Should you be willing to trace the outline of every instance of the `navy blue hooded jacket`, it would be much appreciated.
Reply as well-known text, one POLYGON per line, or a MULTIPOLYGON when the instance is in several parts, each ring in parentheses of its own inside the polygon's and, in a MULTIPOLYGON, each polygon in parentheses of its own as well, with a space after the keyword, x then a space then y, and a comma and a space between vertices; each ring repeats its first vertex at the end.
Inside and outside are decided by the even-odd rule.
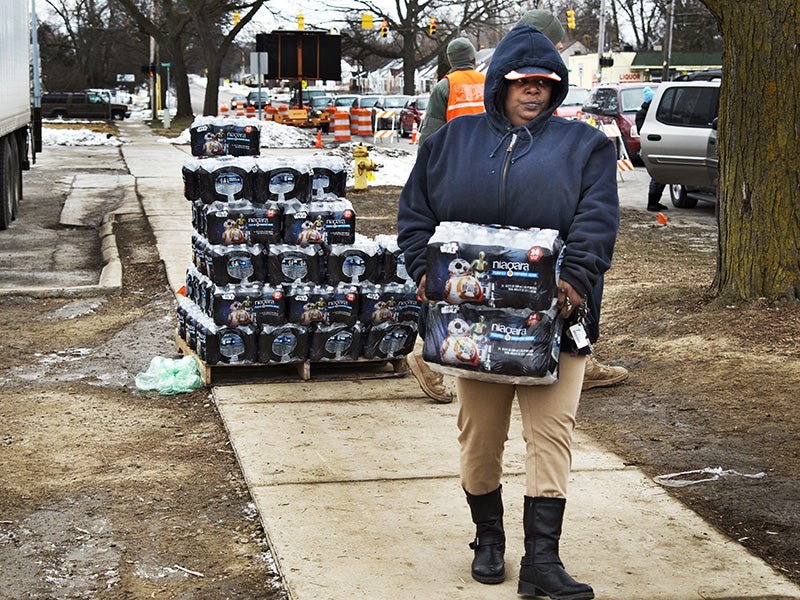
MULTIPOLYGON (((439 222, 450 221, 557 229, 566 243, 560 278, 570 283, 588 301, 590 311, 587 330, 591 342, 597 339, 603 273, 610 267, 619 222, 619 205, 616 180, 616 149, 605 134, 583 122, 568 120, 552 115, 568 91, 568 71, 551 41, 535 27, 519 23, 498 44, 487 74, 484 97, 485 114, 460 116, 447 123, 420 146, 416 163, 401 194, 398 216, 398 242, 405 255, 407 271, 418 283, 424 273, 427 243, 439 222), (523 66, 539 66, 556 72, 562 80, 553 84, 550 107, 522 127, 513 127, 504 114, 505 74, 523 66)), ((571 350, 569 341, 562 338, 563 349, 571 350)))

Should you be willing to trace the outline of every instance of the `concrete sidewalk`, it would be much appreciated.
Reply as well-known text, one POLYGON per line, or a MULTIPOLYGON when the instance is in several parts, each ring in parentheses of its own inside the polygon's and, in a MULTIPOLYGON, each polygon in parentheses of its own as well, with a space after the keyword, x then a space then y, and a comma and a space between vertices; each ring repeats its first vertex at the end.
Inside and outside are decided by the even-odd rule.
MULTIPOLYGON (((389 599, 514 598, 522 543, 522 500, 524 492, 524 448, 518 411, 514 414, 505 461, 504 489, 507 536, 507 582, 496 586, 481 585, 470 578, 471 550, 466 546, 474 534, 458 477, 457 404, 435 405, 422 395, 413 377, 394 379, 283 383, 217 386, 213 393, 291 597, 297 600, 340 599, 389 599)), ((575 443, 575 459, 562 541, 562 557, 572 575, 593 585, 597 597, 622 600, 800 598, 800 589, 735 542, 725 538, 636 469, 628 467, 578 430, 575 443)), ((173 290, 180 288, 190 257, 190 204, 183 198, 180 166, 189 149, 157 142, 143 125, 125 122, 121 127, 129 139, 122 152, 153 230, 173 290)), ((647 182, 635 179, 630 184, 638 199, 647 182)), ((624 195, 627 181, 619 187, 624 195)))

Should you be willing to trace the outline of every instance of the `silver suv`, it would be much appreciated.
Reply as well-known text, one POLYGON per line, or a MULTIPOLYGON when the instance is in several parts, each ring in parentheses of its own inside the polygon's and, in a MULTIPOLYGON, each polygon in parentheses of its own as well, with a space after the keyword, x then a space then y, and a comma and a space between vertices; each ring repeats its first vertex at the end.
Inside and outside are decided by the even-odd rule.
POLYGON ((720 85, 718 81, 678 81, 662 83, 659 87, 649 109, 640 135, 643 161, 652 179, 660 183, 668 184, 673 205, 680 208, 693 208, 699 200, 716 202, 718 170, 717 125, 720 85))

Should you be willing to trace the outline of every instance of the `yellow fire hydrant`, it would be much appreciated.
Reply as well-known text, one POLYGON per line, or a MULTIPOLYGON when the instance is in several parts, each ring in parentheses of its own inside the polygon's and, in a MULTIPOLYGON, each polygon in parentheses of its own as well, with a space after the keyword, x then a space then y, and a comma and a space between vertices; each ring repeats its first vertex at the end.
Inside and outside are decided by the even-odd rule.
POLYGON ((370 159, 368 149, 362 144, 358 144, 353 150, 353 154, 355 161, 354 184, 354 190, 366 190, 368 186, 368 181, 376 179, 373 173, 380 167, 370 159))

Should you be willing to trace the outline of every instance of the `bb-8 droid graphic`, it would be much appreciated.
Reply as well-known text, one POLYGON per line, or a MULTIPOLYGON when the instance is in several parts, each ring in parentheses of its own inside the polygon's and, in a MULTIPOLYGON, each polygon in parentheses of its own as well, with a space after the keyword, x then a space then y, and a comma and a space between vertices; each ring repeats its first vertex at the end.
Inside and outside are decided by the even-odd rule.
POLYGON ((456 258, 450 262, 448 266, 449 278, 445 285, 444 296, 444 300, 450 304, 458 304, 469 301, 474 302, 482 302, 485 298, 483 287, 478 279, 473 273, 470 263, 461 258, 456 258))
POLYGON ((226 219, 223 224, 224 230, 221 237, 221 241, 223 245, 232 245, 245 243, 246 239, 241 227, 243 222, 232 219, 226 219))
POLYGON ((251 323, 252 319, 250 314, 247 310, 245 305, 241 302, 235 301, 230 304, 229 314, 227 318, 227 325, 230 327, 235 327, 239 325, 246 325, 251 323))
POLYGON ((298 235, 297 244, 301 246, 306 246, 310 244, 317 244, 322 242, 322 236, 315 223, 308 221, 304 221, 301 226, 301 230, 298 235))
POLYGON ((469 326, 466 321, 460 318, 455 318, 448 325, 448 335, 444 340, 440 349, 440 356, 443 364, 464 365, 477 366, 479 361, 479 355, 477 343, 471 338, 471 331, 469 326))

